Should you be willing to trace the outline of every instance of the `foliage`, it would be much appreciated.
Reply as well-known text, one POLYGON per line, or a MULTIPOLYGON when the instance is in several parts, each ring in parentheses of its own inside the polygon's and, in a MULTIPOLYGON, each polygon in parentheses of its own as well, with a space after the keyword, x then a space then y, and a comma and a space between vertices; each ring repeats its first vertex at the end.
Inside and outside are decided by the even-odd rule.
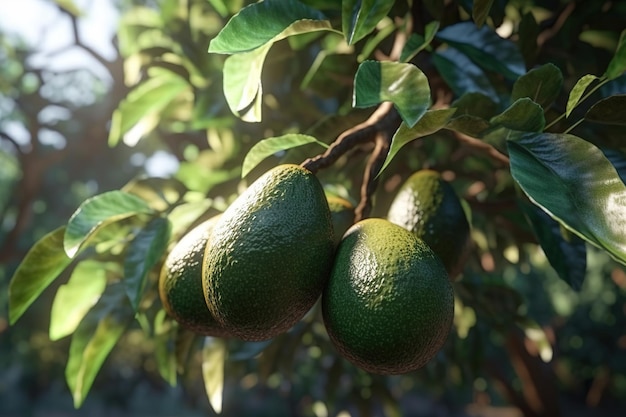
MULTIPOLYGON (((65 224, 34 243, 13 275, 9 291, 9 321, 13 325, 55 279, 69 279, 56 293, 49 335, 54 339, 71 335, 66 377, 76 408, 82 405, 106 357, 124 335, 139 329, 143 337, 154 342, 158 373, 172 385, 200 360, 207 394, 216 413, 221 411, 223 387, 249 374, 268 386, 291 385, 293 393, 309 392, 314 404, 300 404, 298 413, 309 414, 320 400, 332 416, 345 409, 358 415, 401 414, 403 395, 419 389, 467 398, 475 389, 517 407, 527 416, 560 415, 556 383, 574 390, 576 378, 591 379, 598 368, 606 372, 606 386, 619 395, 626 392, 626 370, 591 359, 625 350, 618 325, 623 322, 626 254, 626 148, 623 142, 626 84, 626 5, 617 2, 481 1, 382 1, 266 0, 256 3, 240 1, 162 0, 157 8, 139 5, 123 14, 119 31, 119 48, 124 60, 124 79, 129 85, 113 111, 107 141, 112 146, 165 143, 181 163, 173 178, 137 178, 120 188, 85 199, 65 224), (399 184, 415 170, 428 167, 441 172, 455 186, 471 219, 473 245, 460 280, 455 283, 456 309, 453 332, 438 357, 420 371, 402 377, 384 378, 366 374, 339 358, 330 345, 316 306, 292 330, 265 343, 195 337, 165 315, 155 287, 165 254, 188 229, 224 209, 243 188, 270 167, 283 162, 300 163, 315 173, 329 191, 356 202, 356 219, 384 215, 399 184), (581 354, 599 328, 607 334, 588 355, 581 354), (559 374, 559 364, 566 362, 577 376, 559 374), (598 310, 581 330, 580 314, 598 310), (81 278, 88 270, 98 270, 96 283, 81 278), (600 306, 590 295, 601 293, 610 300, 600 306), (484 381, 497 381, 504 390, 495 393, 484 381), (74 311, 56 312, 60 305, 73 303, 74 311), (313 378, 324 378, 324 387, 311 388, 313 378), (530 392, 539 392, 538 403, 527 400, 530 392), (63 323, 70 313, 75 321, 63 323)), ((13 164, 1 163, 0 182, 17 177, 13 164)), ((11 76, 24 82, 25 72, 16 70, 11 76)))

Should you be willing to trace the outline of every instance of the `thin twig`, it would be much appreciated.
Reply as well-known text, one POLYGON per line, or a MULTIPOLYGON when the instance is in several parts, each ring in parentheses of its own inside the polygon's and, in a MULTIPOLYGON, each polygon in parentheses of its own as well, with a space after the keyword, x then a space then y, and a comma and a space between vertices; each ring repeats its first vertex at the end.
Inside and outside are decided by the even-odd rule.
POLYGON ((384 131, 380 131, 376 136, 375 147, 368 161, 363 177, 363 181, 361 187, 361 194, 360 201, 355 210, 355 223, 369 216, 372 206, 372 197, 379 183, 378 175, 385 161, 390 145, 391 135, 384 131))
POLYGON ((471 147, 479 150, 485 153, 493 159, 501 163, 506 166, 510 166, 510 161, 508 157, 499 151, 491 145, 485 142, 459 132, 453 132, 456 139, 465 144, 471 147))

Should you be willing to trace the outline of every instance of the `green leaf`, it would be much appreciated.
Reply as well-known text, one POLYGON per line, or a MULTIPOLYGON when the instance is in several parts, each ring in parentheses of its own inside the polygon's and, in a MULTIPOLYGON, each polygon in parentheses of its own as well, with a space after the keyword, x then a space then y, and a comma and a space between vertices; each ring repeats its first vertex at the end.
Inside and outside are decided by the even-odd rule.
POLYGON ((528 97, 543 107, 546 108, 556 100, 561 91, 563 83, 563 76, 559 68, 549 62, 540 67, 533 69, 519 78, 514 84, 510 100, 514 101, 521 98, 528 97))
POLYGON ((395 0, 342 0, 342 28, 345 38, 350 45, 355 43, 366 36, 374 30, 379 21, 383 19, 391 9, 395 0))
POLYGON ((544 129, 545 123, 545 119, 542 107, 528 98, 520 98, 513 103, 510 107, 498 115, 493 117, 490 121, 492 125, 504 127, 511 130, 529 132, 538 132, 544 129))
POLYGON ((80 17, 84 14, 81 10, 75 3, 73 0, 54 0, 55 3, 61 8, 70 14, 75 17, 80 17))
POLYGON ((421 51, 430 45, 438 30, 440 25, 439 21, 432 21, 425 26, 424 31, 424 36, 414 33, 410 36, 401 53, 400 60, 402 62, 408 62, 421 51))
POLYGON ((467 56, 456 49, 451 47, 438 51, 433 56, 433 63, 442 77, 455 94, 459 97, 466 93, 473 92, 478 92, 484 95, 495 99, 497 95, 495 90, 488 78, 482 69, 472 62, 467 56))
POLYGON ((10 282, 8 291, 9 297, 9 320, 11 324, 15 323, 35 300, 65 269, 72 262, 63 248, 63 237, 65 233, 65 227, 60 227, 52 232, 48 233, 33 245, 17 268, 10 282))
POLYGON ((320 145, 325 148, 329 146, 311 136, 300 134, 287 134, 277 137, 273 137, 264 139, 255 144, 246 155, 243 162, 241 176, 242 178, 249 174, 262 160, 278 152, 311 143, 315 143, 320 145))
POLYGON ((477 27, 481 27, 485 22, 488 16, 494 0, 474 0, 472 10, 472 17, 477 27))
POLYGON ((221 413, 222 407, 223 392, 224 386, 224 364, 227 354, 227 349, 225 341, 221 339, 207 337, 202 352, 202 370, 206 394, 211 406, 216 413, 221 413))
POLYGON ((529 11, 523 15, 521 21, 519 22, 518 37, 517 43, 525 62, 530 63, 535 62, 538 50, 537 38, 541 30, 532 12, 529 11))
POLYGON ((587 241, 605 250, 618 261, 626 266, 626 187, 611 163, 596 146, 578 137, 568 134, 528 133, 513 141, 508 141, 508 148, 512 175, 531 200, 567 228, 587 241))
POLYGON ((166 250, 169 241, 171 230, 171 224, 168 219, 161 217, 156 217, 145 226, 135 237, 129 244, 124 262, 124 283, 127 294, 135 311, 138 309, 144 290, 147 276, 150 271, 156 264, 166 250))
POLYGON ((521 206, 549 262, 561 279, 570 285, 574 290, 579 291, 582 287, 586 272, 586 248, 584 240, 570 232, 562 228, 560 224, 538 207, 529 203, 521 204, 521 206))
POLYGON ((355 76, 353 104, 354 107, 368 107, 376 105, 384 101, 392 101, 402 119, 409 127, 413 127, 427 111, 431 104, 430 89, 428 80, 424 73, 413 64, 392 62, 364 61, 359 67, 355 76))
POLYGON ((492 29, 487 26, 479 28, 472 22, 462 22, 447 27, 441 30, 437 33, 436 37, 461 51, 478 65, 488 70, 494 71, 503 75, 510 80, 515 80, 526 72, 525 64, 522 56, 517 47, 512 41, 502 38, 492 29))
POLYGON ((159 119, 158 114, 176 97, 184 91, 190 88, 188 81, 169 70, 159 69, 159 71, 153 71, 153 76, 133 89, 120 103, 118 107, 114 112, 112 117, 108 140, 110 146, 115 146, 124 135, 129 134, 129 144, 133 145, 147 133, 154 129, 159 119))
POLYGON ((445 127, 446 128, 476 138, 480 137, 483 132, 492 127, 490 123, 481 117, 470 115, 461 115, 450 120, 445 127))
POLYGON ((617 48, 615 52, 613 57, 609 63, 606 71, 604 75, 607 79, 612 80, 622 75, 626 70, 626 29, 621 32, 621 33, 617 48))
POLYGON ((49 334, 50 340, 58 340, 73 333, 87 313, 99 299, 105 289, 107 280, 107 272, 103 263, 92 260, 86 260, 79 263, 74 269, 68 282, 58 288, 51 309, 49 334))
POLYGON ((110 352, 133 319, 134 313, 129 305, 123 290, 119 285, 111 284, 106 290, 96 305, 84 318, 72 336, 68 360, 65 371, 66 380, 72 394, 75 408, 81 407, 104 361, 110 352))
POLYGON ((626 126, 626 95, 613 95, 615 96, 608 97, 597 102, 589 109, 585 115, 585 120, 596 123, 626 126))
POLYGON ((453 108, 446 109, 428 110, 423 116, 413 127, 409 127, 406 123, 402 123, 399 128, 393 136, 388 154, 378 175, 383 172, 402 147, 408 143, 418 138, 426 136, 434 133, 445 127, 449 120, 457 110, 453 108))
POLYGON ((587 74, 579 79, 570 92, 566 106, 566 116, 567 118, 578 104, 585 91, 590 84, 594 81, 600 79, 593 74, 587 74))
POLYGON ((451 107, 456 108, 455 119, 457 116, 466 115, 476 116, 487 120, 497 114, 498 106, 490 97, 478 92, 468 92, 463 95, 452 103, 451 107))
POLYGON ((126 184, 121 190, 134 195, 142 199, 155 211, 165 211, 173 205, 179 202, 183 197, 187 190, 183 183, 173 178, 168 178, 151 177, 135 179, 126 184))
POLYGON ((172 386, 176 386, 177 378, 177 363, 176 340, 179 327, 171 320, 167 319, 167 313, 162 309, 156 313, 154 324, 154 339, 155 347, 154 354, 160 376, 172 386))
POLYGON ((212 39, 209 45, 209 53, 233 54, 251 51, 268 43, 283 39, 294 34, 305 33, 320 30, 331 30, 330 24, 322 13, 296 0, 265 0, 250 5, 244 8, 240 12, 233 16, 216 37, 212 39))
POLYGON ((149 214, 153 212, 146 202, 139 198, 131 194, 116 190, 108 192, 95 196, 84 201, 74 213, 69 220, 66 228, 63 242, 63 246, 67 255, 71 258, 75 256, 79 248, 92 236, 101 228, 113 222, 141 213, 145 213, 149 214))

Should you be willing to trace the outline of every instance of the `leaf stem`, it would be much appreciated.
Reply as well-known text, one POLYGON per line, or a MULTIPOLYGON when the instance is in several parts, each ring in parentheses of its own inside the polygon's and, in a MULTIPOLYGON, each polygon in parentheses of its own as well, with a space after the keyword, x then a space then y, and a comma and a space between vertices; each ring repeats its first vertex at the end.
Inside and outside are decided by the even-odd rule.
POLYGON ((574 129, 586 119, 582 118, 580 119, 564 131, 563 133, 566 134, 573 130, 574 129))
MULTIPOLYGON (((601 81, 582 97, 579 100, 576 106, 583 102, 609 81, 607 78, 599 80, 601 81)), ((546 131, 567 116, 565 112, 548 124, 543 130, 546 131)), ((582 120, 581 120, 571 127, 563 133, 566 133, 578 125, 582 120)))

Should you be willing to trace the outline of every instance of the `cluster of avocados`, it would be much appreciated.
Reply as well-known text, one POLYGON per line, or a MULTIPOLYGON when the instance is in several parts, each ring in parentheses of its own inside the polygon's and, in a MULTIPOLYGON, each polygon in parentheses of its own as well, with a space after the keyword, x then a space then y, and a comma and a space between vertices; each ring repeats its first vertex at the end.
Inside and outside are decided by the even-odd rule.
POLYGON ((327 196, 317 177, 302 166, 285 164, 271 169, 249 186, 225 211, 194 228, 177 243, 166 258, 159 280, 159 293, 166 311, 183 326, 197 333, 219 337, 232 337, 247 341, 267 340, 285 332, 298 322, 321 297, 322 317, 330 340, 342 356, 366 371, 379 374, 401 374, 423 367, 440 350, 450 332, 454 311, 454 295, 448 272, 457 270, 464 244, 459 237, 469 238, 469 226, 457 196, 436 171, 422 170, 410 177, 401 188, 391 206, 388 218, 369 218, 353 224, 353 209, 347 201, 327 196))

